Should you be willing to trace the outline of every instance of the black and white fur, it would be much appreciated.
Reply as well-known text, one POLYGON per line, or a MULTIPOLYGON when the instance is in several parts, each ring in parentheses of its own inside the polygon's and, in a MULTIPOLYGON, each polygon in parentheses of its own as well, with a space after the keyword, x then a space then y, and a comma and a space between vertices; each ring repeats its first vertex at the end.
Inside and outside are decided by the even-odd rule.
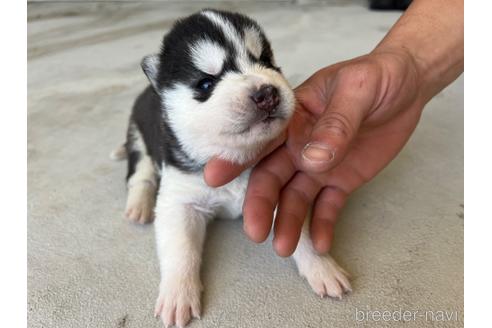
MULTIPOLYGON (((249 170, 222 188, 209 188, 203 181, 203 166, 213 155, 241 164, 254 158, 262 148, 285 128, 294 110, 295 102, 292 90, 276 65, 268 40, 256 22, 242 15, 214 10, 204 10, 179 21, 165 37, 159 54, 145 57, 141 65, 151 84, 138 96, 129 123, 126 143, 112 155, 116 158, 128 157, 128 196, 126 214, 129 219, 141 223, 151 222, 155 211, 155 228, 161 271, 161 281, 155 311, 166 327, 172 325, 185 326, 191 318, 200 316, 200 296, 202 289, 199 272, 207 222, 214 218, 237 218, 241 215, 243 201, 249 175, 249 170)), ((346 275, 330 256, 318 256, 314 250, 306 228, 310 222, 307 218, 297 249, 293 255, 300 272, 318 295, 339 297, 351 288, 346 275)))

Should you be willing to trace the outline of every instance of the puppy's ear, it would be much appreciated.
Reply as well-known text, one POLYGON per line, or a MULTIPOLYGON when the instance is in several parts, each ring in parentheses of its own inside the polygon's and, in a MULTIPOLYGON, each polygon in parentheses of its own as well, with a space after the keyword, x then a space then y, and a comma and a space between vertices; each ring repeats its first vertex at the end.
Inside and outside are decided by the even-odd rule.
POLYGON ((156 92, 159 93, 158 83, 157 81, 160 62, 159 55, 155 54, 157 55, 150 55, 146 56, 142 59, 141 66, 145 74, 156 92))

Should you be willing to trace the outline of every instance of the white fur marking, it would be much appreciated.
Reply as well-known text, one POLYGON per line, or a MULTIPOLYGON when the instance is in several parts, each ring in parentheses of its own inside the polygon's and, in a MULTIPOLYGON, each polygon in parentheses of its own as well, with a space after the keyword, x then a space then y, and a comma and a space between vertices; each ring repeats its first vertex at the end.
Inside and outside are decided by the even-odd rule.
POLYGON ((209 20, 222 30, 226 37, 233 45, 237 53, 236 56, 236 63, 241 71, 245 71, 248 67, 250 63, 244 44, 238 32, 232 24, 223 17, 215 12, 209 11, 203 11, 202 15, 206 16, 209 20))
POLYGON ((215 75, 220 73, 222 69, 226 56, 226 52, 221 46, 216 43, 209 40, 200 40, 194 44, 190 47, 192 58, 192 60, 195 66, 202 71, 208 74, 215 75))

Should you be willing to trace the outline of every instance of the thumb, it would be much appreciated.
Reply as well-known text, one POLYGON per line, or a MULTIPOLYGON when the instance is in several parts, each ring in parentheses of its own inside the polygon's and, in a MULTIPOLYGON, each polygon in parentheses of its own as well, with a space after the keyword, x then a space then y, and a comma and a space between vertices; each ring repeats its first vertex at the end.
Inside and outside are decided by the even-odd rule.
POLYGON ((364 96, 365 92, 355 92, 348 90, 342 90, 340 86, 333 91, 332 96, 318 120, 315 124, 308 142, 304 147, 302 151, 302 165, 307 172, 318 173, 325 172, 334 167, 342 161, 350 147, 351 143, 356 136, 360 126, 363 120, 370 109, 372 101, 364 96))

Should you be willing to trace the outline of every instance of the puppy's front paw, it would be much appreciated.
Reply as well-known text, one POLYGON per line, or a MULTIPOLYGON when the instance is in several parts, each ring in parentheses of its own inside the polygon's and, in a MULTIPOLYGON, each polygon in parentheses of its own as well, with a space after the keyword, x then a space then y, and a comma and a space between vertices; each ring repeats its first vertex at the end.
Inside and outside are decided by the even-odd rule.
POLYGON ((180 277, 177 279, 167 279, 161 282, 160 291, 155 308, 155 316, 160 317, 165 327, 175 326, 182 327, 186 326, 192 317, 200 319, 200 302, 201 284, 199 279, 188 278, 186 277, 180 277))
POLYGON ((154 216, 155 198, 155 188, 152 184, 148 183, 140 183, 129 188, 128 193, 127 203, 125 213, 126 218, 131 221, 142 224, 148 223, 153 221, 154 216))
POLYGON ((315 256, 312 260, 305 262, 304 265, 299 266, 300 274, 305 277, 315 293, 322 297, 327 296, 333 297, 341 299, 343 294, 351 291, 351 287, 348 278, 348 273, 344 270, 329 256, 315 256))

